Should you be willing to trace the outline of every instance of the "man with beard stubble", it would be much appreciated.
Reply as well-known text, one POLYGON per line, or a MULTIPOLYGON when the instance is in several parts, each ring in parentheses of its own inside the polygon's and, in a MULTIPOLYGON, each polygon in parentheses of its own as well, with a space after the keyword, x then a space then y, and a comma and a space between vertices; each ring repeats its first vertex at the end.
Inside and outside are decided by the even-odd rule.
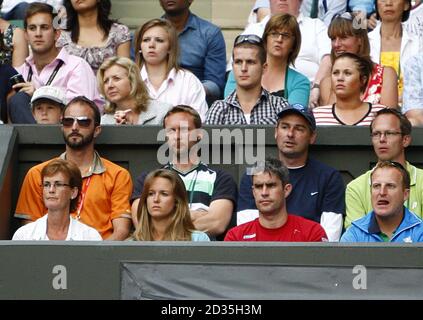
MULTIPOLYGON (((63 135, 66 145, 66 151, 59 157, 63 159, 73 161, 80 169, 83 179, 83 183, 80 200, 76 211, 71 213, 74 218, 94 228, 100 233, 104 240, 125 240, 129 234, 131 226, 131 214, 129 201, 132 189, 132 181, 128 171, 110 161, 100 157, 94 148, 94 142, 101 132, 99 111, 94 102, 80 95, 71 100, 64 108, 61 121, 63 135)), ((23 219, 25 223, 34 221, 44 215, 47 211, 43 203, 41 195, 42 191, 41 184, 41 170, 52 160, 49 160, 31 168, 26 175, 19 196, 14 218, 23 219)))

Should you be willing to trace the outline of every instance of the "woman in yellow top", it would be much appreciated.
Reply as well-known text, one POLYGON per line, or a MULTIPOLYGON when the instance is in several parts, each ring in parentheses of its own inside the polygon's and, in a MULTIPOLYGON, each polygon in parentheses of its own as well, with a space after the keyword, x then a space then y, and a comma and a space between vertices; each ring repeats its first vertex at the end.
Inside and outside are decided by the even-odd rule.
POLYGON ((369 37, 371 48, 371 57, 374 62, 379 63, 384 66, 390 66, 396 70, 398 78, 398 92, 399 102, 402 103, 403 77, 403 65, 409 58, 419 52, 419 39, 415 36, 411 34, 403 27, 402 23, 408 19, 411 7, 411 0, 375 0, 377 17, 381 22, 373 31, 369 33, 369 37))

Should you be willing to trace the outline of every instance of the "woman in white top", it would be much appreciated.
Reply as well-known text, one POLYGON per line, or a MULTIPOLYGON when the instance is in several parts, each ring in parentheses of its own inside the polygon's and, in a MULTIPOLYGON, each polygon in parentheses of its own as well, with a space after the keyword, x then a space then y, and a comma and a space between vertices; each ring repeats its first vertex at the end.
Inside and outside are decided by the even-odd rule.
POLYGON ((370 60, 351 53, 346 52, 339 55, 334 59, 331 76, 332 86, 337 101, 331 105, 318 107, 313 110, 317 125, 346 125, 369 126, 374 117, 375 113, 386 106, 362 101, 361 95, 366 88, 372 71, 373 65, 370 60))
POLYGON ((393 1, 379 0, 375 1, 377 17, 381 22, 373 31, 369 33, 369 39, 371 47, 371 57, 373 61, 384 66, 391 66, 396 71, 398 79, 398 92, 399 102, 402 102, 403 81, 404 71, 403 67, 409 58, 415 55, 420 54, 419 41, 418 37, 410 33, 403 27, 403 23, 408 20, 411 7, 411 0, 397 0, 393 1))
POLYGON ((82 186, 82 178, 79 168, 72 162, 60 159, 55 159, 42 169, 41 176, 44 203, 47 209, 47 214, 35 221, 19 228, 15 233, 12 240, 96 240, 102 240, 101 236, 95 229, 80 222, 71 217, 69 214, 77 209, 79 197, 82 186))
POLYGON ((138 31, 135 38, 136 62, 141 69, 141 78, 145 83, 152 98, 161 101, 169 103, 173 106, 182 104, 192 106, 200 115, 203 122, 205 119, 205 115, 208 109, 206 101, 206 95, 202 84, 198 78, 191 72, 180 68, 178 62, 178 37, 175 29, 169 21, 164 19, 154 19, 145 23, 138 31))
POLYGON ((161 125, 164 117, 167 112, 172 106, 169 104, 157 101, 151 99, 145 86, 140 77, 140 71, 137 65, 129 59, 124 57, 113 57, 106 60, 100 67, 97 74, 97 80, 101 94, 106 97, 105 113, 101 119, 101 124, 115 124, 119 125, 124 124, 147 125, 161 125))
POLYGON ((147 175, 139 203, 136 217, 133 216, 133 221, 136 229, 133 235, 133 240, 146 241, 211 241, 206 233, 196 230, 191 219, 186 188, 184 183, 178 174, 174 170, 164 169, 157 169, 147 175))

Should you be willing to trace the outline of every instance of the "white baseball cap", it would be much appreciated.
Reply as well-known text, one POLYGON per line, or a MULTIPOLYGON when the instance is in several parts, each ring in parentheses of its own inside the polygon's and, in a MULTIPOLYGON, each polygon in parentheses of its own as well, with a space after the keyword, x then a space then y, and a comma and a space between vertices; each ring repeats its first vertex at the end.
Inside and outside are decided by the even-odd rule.
POLYGON ((44 86, 35 90, 31 100, 31 106, 33 106, 36 101, 40 99, 47 99, 63 105, 66 105, 66 93, 64 89, 65 88, 60 87, 50 86, 44 86))

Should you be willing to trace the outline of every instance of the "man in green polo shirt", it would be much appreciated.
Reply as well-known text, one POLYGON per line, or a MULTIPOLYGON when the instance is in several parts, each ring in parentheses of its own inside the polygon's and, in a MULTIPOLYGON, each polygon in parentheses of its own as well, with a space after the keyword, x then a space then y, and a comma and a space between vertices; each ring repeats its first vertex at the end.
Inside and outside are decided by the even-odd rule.
MULTIPOLYGON (((411 132, 412 126, 408 119, 400 112, 395 109, 381 109, 376 115, 370 127, 371 136, 373 147, 379 161, 394 161, 399 163, 405 167, 410 176, 410 193, 409 197, 404 203, 405 206, 421 218, 423 211, 422 205, 423 201, 423 170, 417 168, 406 161, 405 156, 405 148, 411 144, 411 132)), ((346 192, 346 216, 344 224, 345 228, 349 227, 352 221, 356 220, 364 216, 372 210, 371 197, 371 183, 370 181, 371 169, 365 173, 352 181, 347 185, 346 192)))

